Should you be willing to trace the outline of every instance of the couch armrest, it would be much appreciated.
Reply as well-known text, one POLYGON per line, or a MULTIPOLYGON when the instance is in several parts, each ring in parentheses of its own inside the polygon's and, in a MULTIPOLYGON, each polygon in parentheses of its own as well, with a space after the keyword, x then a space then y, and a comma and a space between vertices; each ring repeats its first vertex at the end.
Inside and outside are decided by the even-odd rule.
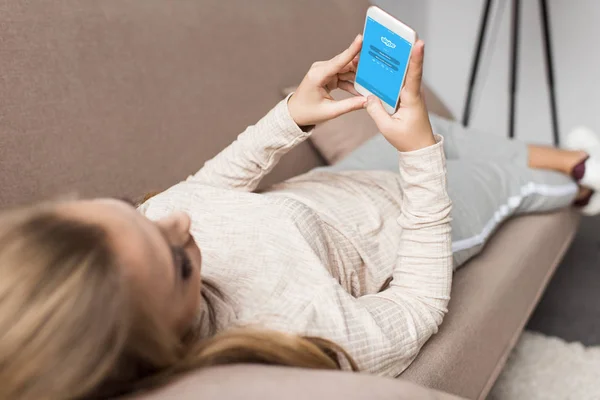
POLYGON ((378 377, 364 374, 334 371, 323 371, 255 365, 237 365, 204 369, 190 374, 167 386, 151 393, 135 396, 131 399, 144 400, 165 400, 169 399, 188 400, 256 399, 267 400, 298 400, 302 399, 355 400, 369 399, 374 400, 460 400, 461 398, 426 388, 405 380, 378 377))

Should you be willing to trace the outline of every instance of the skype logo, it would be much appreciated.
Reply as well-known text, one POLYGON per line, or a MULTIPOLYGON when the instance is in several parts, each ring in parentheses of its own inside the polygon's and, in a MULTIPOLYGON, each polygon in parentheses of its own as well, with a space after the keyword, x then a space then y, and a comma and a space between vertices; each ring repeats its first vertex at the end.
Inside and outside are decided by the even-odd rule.
POLYGON ((390 40, 383 36, 381 38, 382 43, 386 46, 393 49, 396 48, 396 44, 394 43, 390 40))

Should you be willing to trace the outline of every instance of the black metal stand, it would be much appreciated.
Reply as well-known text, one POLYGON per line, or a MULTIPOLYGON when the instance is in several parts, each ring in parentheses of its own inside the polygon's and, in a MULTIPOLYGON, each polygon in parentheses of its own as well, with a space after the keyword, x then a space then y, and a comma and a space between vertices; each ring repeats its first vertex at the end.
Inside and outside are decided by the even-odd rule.
POLYGON ((479 64, 481 56, 481 53, 487 30, 487 26, 489 19, 492 0, 486 0, 485 2, 484 9, 480 23, 475 56, 473 60, 469 82, 469 89, 467 95, 466 103, 463 114, 463 125, 468 126, 470 119, 472 99, 473 92, 479 68, 479 64))
POLYGON ((540 0, 540 8, 543 34, 542 36, 544 41, 547 78, 549 87, 551 112, 553 131, 553 137, 555 146, 559 146, 560 140, 558 126, 558 116, 555 92, 554 77, 553 55, 552 50, 551 34, 550 21, 547 0, 540 0))
POLYGON ((509 110, 509 138, 514 138, 515 112, 517 84, 517 74, 519 50, 519 39, 520 17, 520 0, 512 0, 511 41, 511 62, 510 81, 509 83, 510 87, 509 110))
MULTIPOLYGON (((546 71, 550 96, 550 103, 554 144, 558 147, 559 141, 558 120, 554 81, 554 74, 551 37, 551 33, 547 0, 539 0, 542 28, 542 36, 544 48, 546 71)), ((520 14, 521 3, 520 0, 512 0, 512 7, 511 36, 511 50, 509 88, 510 92, 509 105, 509 138, 514 137, 516 95, 517 87, 517 72, 519 48, 520 14)), ((482 16, 479 29, 478 39, 470 75, 467 97, 463 115, 463 125, 468 126, 470 120, 473 94, 478 72, 482 50, 490 17, 491 4, 493 0, 485 0, 482 16)))

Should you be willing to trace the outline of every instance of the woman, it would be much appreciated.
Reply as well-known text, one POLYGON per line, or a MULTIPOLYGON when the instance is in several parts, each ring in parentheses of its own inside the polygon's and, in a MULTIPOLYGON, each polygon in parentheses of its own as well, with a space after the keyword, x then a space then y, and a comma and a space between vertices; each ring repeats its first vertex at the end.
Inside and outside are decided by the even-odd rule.
POLYGON ((142 204, 138 211, 121 201, 106 199, 53 202, 6 212, 0 220, 0 398, 40 399, 99 398, 135 391, 168 381, 176 375, 195 368, 241 361, 324 369, 357 369, 390 376, 401 374, 442 321, 449 298, 453 265, 459 266, 479 250, 497 223, 512 214, 553 209, 592 198, 594 187, 579 186, 568 174, 587 180, 598 172, 594 158, 582 151, 562 151, 501 141, 482 151, 451 124, 436 119, 436 128, 447 133, 446 141, 434 133, 420 94, 424 43, 415 44, 398 113, 390 118, 377 99, 357 97, 335 103, 328 92, 337 87, 351 92, 361 40, 359 36, 347 50, 331 60, 314 64, 294 95, 277 106, 193 176, 142 204), (358 152, 358 159, 374 149, 379 152, 370 171, 349 171, 345 163, 299 176, 258 195, 252 191, 285 153, 310 135, 311 126, 365 106, 391 147, 381 146, 376 139, 358 152), (451 204, 447 189, 447 178, 454 198, 454 250, 451 241, 451 204), (450 158, 447 177, 444 149, 450 158))

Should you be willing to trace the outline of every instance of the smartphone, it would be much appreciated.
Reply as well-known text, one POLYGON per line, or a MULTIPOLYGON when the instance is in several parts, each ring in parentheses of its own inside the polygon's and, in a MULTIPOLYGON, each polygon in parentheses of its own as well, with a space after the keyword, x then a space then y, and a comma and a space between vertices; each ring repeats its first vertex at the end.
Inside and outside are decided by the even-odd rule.
POLYGON ((416 32, 412 29, 376 6, 371 6, 367 12, 363 36, 363 43, 356 75, 354 86, 357 91, 364 96, 373 95, 381 99, 384 107, 389 114, 394 114, 399 105, 400 93, 405 77, 412 49, 416 40, 416 32))

